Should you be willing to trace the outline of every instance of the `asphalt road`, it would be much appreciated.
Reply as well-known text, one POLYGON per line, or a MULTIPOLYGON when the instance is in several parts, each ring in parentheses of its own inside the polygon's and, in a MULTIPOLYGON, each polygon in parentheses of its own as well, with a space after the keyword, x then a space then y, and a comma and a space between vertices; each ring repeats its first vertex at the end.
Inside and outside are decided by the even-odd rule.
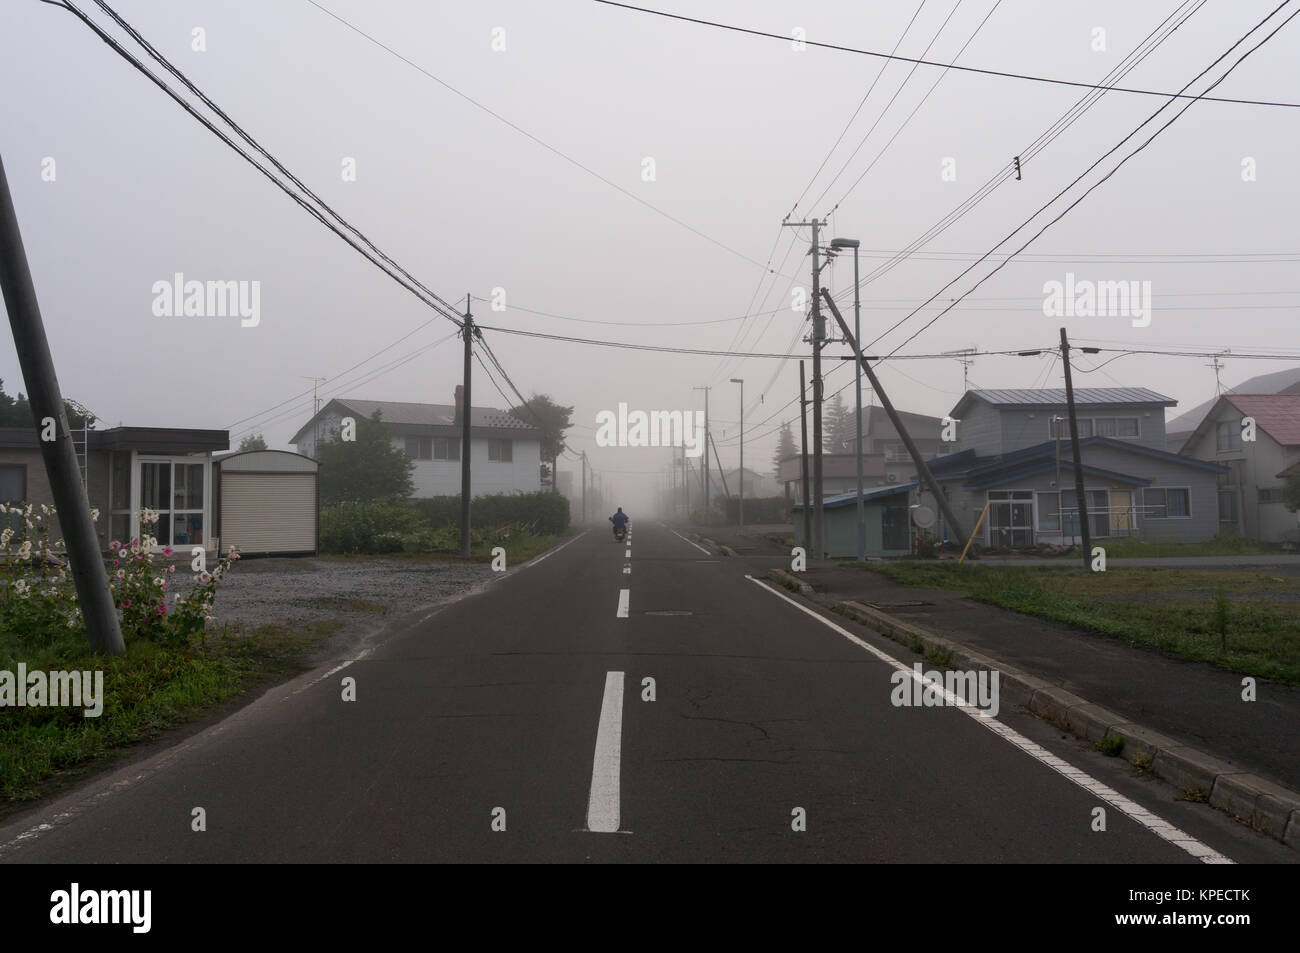
POLYGON ((909 668, 915 657, 900 646, 832 616, 819 617, 762 581, 757 562, 710 555, 662 525, 636 524, 626 549, 596 529, 452 603, 391 630, 362 657, 326 666, 279 688, 179 745, 101 777, 0 827, 0 862, 111 862, 740 861, 1202 863, 1292 861, 1294 852, 1202 805, 1174 800, 1171 789, 1085 747, 1028 714, 1006 709, 989 722, 955 707, 894 707, 891 657, 909 668), (355 679, 355 701, 344 700, 344 679, 355 679), (195 808, 203 808, 206 830, 193 831, 195 808), (1097 807, 1105 810, 1105 831, 1094 830, 1097 807))

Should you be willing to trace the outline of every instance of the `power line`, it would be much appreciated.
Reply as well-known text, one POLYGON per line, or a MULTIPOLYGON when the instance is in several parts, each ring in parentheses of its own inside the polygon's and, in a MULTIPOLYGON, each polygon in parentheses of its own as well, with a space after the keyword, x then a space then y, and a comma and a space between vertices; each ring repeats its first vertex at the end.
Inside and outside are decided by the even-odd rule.
POLYGON ((214 104, 105 3, 95 0, 97 4, 108 13, 159 62, 220 115, 240 136, 307 192, 320 205, 319 209, 309 203, 250 155, 206 117, 201 114, 136 57, 110 36, 68 0, 42 0, 50 5, 60 7, 74 14, 110 47, 162 90, 191 115, 271 181, 310 214, 424 303, 459 325, 459 320, 443 301, 377 249, 364 235, 303 185, 214 104), (373 254, 362 248, 363 244, 370 247, 400 274, 395 274, 373 254), (344 233, 334 222, 339 223, 357 238, 344 233), (335 221, 327 220, 326 214, 335 221))
MULTIPOLYGON (((946 307, 898 346, 904 346, 937 321, 965 297, 995 274, 1098 187, 1108 180, 1131 159, 1145 148, 1187 111, 1195 101, 1194 97, 1144 142, 1117 163, 1109 172, 1088 188, 1060 213, 963 294, 946 307)), ((1118 143, 1104 154, 987 252, 981 260, 986 259, 1099 165, 1118 150, 1144 127, 1174 102, 1173 97, 1137 126, 1118 143)), ((1184 91, 1225 59, 1253 33, 1279 12, 1291 0, 1284 0, 1279 5, 1183 87, 1184 91)), ((1207 88, 1212 90, 1225 80, 1247 57, 1270 39, 1297 15, 1298 11, 1290 16, 1255 46, 1245 53, 1207 88)), ((900 326, 918 312, 919 307, 873 340, 874 344, 900 326)), ((946 284, 932 297, 931 301, 978 265, 979 260, 946 284)))
MULTIPOLYGON (((899 252, 891 252, 888 260, 860 279, 859 288, 878 280, 910 257, 918 257, 920 246, 937 238, 981 204, 996 190, 1012 178, 1013 163, 1006 163, 973 193, 899 252)), ((1202 0, 1171 26, 1166 26, 1180 14, 1191 0, 1184 0, 1113 68, 1102 78, 1105 84, 1126 76, 1145 60, 1196 13, 1207 0, 1202 0)), ((1021 150, 1022 164, 1038 155, 1096 105, 1105 94, 1105 90, 1090 90, 1074 103, 1043 132, 1021 150)), ((867 257, 874 257, 869 251, 867 257)))
POLYGON ((531 141, 653 212, 720 248, 759 267, 766 268, 760 261, 712 237, 684 221, 661 209, 635 193, 625 188, 525 129, 428 71, 394 49, 323 6, 315 0, 305 0, 309 4, 454 94, 531 141))
MULTIPOLYGON (((1300 103, 1215 97, 1200 97, 1184 94, 1117 86, 1108 86, 1021 73, 972 67, 884 53, 804 39, 805 45, 825 49, 978 74, 1050 84, 1150 96, 1168 97, 1247 105, 1300 108, 1300 103)), ((739 33, 790 42, 792 37, 630 5, 610 0, 592 0, 599 4, 739 33)))

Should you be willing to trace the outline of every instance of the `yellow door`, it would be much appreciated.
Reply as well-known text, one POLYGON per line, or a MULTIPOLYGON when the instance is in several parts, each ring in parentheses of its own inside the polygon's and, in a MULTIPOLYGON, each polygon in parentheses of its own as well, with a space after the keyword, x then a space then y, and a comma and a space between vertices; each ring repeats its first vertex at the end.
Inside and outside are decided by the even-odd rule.
POLYGON ((1122 490, 1110 490, 1110 515, 1112 531, 1116 536, 1131 535, 1136 531, 1136 523, 1133 510, 1133 496, 1132 491, 1122 490))

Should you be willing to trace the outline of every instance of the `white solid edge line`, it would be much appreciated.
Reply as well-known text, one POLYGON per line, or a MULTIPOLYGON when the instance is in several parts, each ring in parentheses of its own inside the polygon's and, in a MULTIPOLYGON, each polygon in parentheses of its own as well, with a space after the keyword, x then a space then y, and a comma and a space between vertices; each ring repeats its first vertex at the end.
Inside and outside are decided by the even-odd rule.
POLYGON ((589 531, 585 530, 576 536, 557 547, 529 561, 518 567, 519 570, 533 566, 537 564, 575 542, 589 531))
MULTIPOLYGON (((1220 864, 1235 864, 1232 860, 1177 828, 1043 748, 1010 727, 994 719, 983 717, 979 711, 935 681, 932 688, 942 693, 948 705, 959 709, 983 726, 1112 806, 1148 830, 1205 863, 1220 864)), ((880 659, 925 685, 931 685, 931 681, 896 659, 859 638, 847 630, 754 577, 746 575, 747 579, 817 620, 880 659)))
POLYGON ((619 598, 616 614, 616 618, 628 618, 630 605, 630 590, 626 588, 620 589, 619 598))
POLYGON ((587 816, 587 829, 593 832, 614 833, 620 830, 620 786, 622 718, 624 687, 624 671, 607 673, 596 739, 587 816))
POLYGON ((712 555, 708 550, 685 537, 670 528, 670 531, 676 536, 707 555, 712 555))

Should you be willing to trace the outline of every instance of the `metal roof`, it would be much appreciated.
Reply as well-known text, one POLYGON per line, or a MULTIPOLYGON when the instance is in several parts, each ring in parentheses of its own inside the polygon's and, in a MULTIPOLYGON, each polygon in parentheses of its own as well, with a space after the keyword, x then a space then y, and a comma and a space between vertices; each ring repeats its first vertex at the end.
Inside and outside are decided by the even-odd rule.
MULTIPOLYGON (((906 483, 889 485, 868 488, 864 487, 862 498, 866 502, 901 494, 905 494, 918 487, 918 483, 914 481, 906 483)), ((844 493, 823 497, 823 508, 832 508, 851 505, 856 506, 856 490, 844 493)), ((803 509, 802 500, 797 500, 793 505, 792 509, 803 509)))
MULTIPOLYGON (((1074 388, 1076 406, 1127 404, 1158 404, 1164 406, 1175 406, 1178 401, 1145 388, 1122 388, 1074 388)), ((995 406, 1048 406, 1063 405, 1067 402, 1065 388, 1042 388, 1038 389, 976 389, 967 392, 967 396, 977 397, 995 406)))

